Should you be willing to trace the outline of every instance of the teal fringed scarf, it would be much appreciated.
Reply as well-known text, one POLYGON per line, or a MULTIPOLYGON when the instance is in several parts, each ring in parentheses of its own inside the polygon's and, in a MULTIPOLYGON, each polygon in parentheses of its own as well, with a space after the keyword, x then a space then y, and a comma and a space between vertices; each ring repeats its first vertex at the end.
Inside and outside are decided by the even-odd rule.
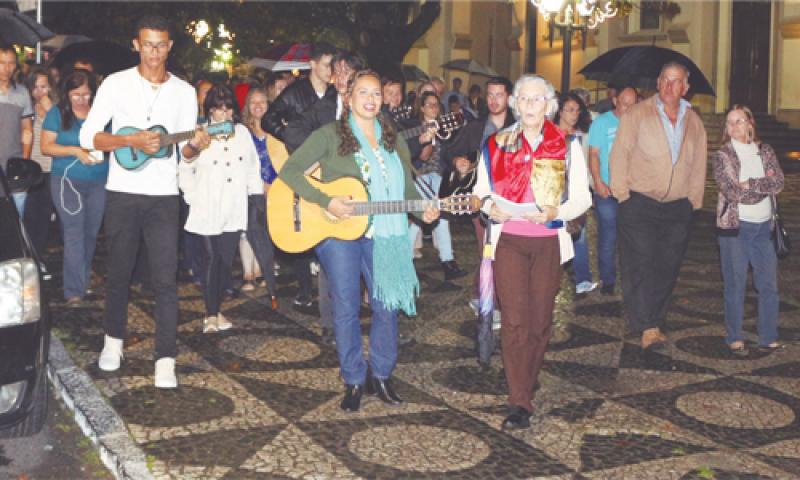
MULTIPOLYGON (((373 279, 372 296, 381 302, 389 310, 401 309, 409 315, 416 315, 415 298, 419 292, 419 285, 412 259, 411 249, 408 238, 408 219, 405 213, 376 215, 372 217, 373 237, 373 279)), ((381 159, 378 158, 350 113, 349 124, 361 148, 358 157, 366 160, 369 174, 368 185, 368 193, 371 201, 404 200, 405 190, 404 173, 401 161, 396 151, 388 152, 380 142, 382 130, 378 120, 374 120, 376 137, 379 141, 379 148, 381 159)))

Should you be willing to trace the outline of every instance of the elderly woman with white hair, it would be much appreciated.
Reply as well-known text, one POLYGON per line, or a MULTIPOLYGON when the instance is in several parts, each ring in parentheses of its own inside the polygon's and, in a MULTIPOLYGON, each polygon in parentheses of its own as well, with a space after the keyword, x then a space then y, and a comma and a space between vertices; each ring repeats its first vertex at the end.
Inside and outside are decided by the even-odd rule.
POLYGON ((565 224, 585 212, 591 205, 586 166, 581 145, 574 141, 568 143, 563 133, 549 120, 556 111, 558 104, 553 86, 542 77, 535 75, 524 75, 516 82, 511 100, 517 122, 491 136, 484 145, 478 164, 478 178, 474 193, 487 200, 483 208, 490 218, 490 248, 494 248, 494 281, 503 314, 501 330, 502 356, 509 393, 509 413, 502 425, 503 429, 529 428, 533 407, 534 389, 552 331, 553 310, 562 272, 561 265, 574 256, 571 236, 566 232, 565 224))

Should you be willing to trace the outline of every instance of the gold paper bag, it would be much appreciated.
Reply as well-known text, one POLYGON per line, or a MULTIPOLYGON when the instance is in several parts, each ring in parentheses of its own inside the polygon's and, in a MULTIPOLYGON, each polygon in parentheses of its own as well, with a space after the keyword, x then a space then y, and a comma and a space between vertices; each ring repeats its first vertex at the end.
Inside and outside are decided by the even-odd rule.
POLYGON ((561 204, 565 186, 565 171, 566 161, 557 159, 536 159, 531 177, 531 185, 536 204, 540 206, 557 206, 561 204))

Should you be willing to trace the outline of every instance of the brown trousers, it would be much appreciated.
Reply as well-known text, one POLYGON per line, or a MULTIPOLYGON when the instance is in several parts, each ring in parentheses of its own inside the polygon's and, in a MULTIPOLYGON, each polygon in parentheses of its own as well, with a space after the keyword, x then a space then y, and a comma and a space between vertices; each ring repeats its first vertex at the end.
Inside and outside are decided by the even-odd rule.
POLYGON ((552 322, 555 299, 560 285, 561 272, 559 242, 558 237, 526 237, 503 234, 498 243, 494 265, 495 283, 499 299, 503 307, 501 330, 502 355, 506 379, 509 389, 509 404, 533 411, 534 386, 537 380, 552 331, 552 322))

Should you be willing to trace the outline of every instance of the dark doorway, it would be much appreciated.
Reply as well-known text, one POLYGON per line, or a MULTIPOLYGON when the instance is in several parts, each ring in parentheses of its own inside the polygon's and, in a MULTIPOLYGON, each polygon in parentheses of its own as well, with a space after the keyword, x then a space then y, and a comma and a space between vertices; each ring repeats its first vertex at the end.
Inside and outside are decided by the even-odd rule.
POLYGON ((769 75, 770 67, 770 46, 772 1, 754 1, 750 2, 736 1, 733 5, 731 55, 730 104, 746 104, 755 112, 768 112, 769 75))

